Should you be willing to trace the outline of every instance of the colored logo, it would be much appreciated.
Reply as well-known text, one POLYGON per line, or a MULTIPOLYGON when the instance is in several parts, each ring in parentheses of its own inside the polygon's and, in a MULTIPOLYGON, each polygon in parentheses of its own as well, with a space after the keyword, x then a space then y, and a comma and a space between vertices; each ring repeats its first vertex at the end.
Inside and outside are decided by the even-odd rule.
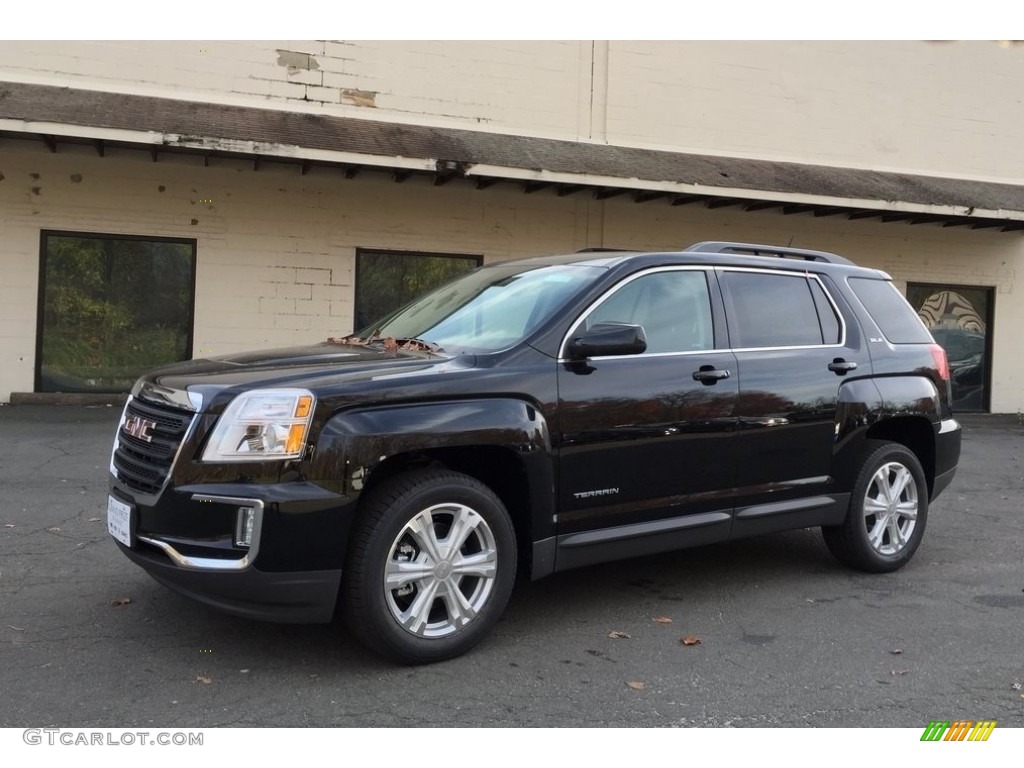
POLYGON ((922 734, 920 741, 987 741, 997 724, 994 720, 985 720, 983 721, 931 721, 922 734))

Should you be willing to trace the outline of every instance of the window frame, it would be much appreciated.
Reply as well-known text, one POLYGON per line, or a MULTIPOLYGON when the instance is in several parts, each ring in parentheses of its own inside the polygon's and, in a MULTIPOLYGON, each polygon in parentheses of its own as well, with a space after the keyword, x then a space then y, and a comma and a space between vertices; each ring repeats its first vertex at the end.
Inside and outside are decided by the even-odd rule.
MULTIPOLYGON (((808 283, 812 280, 816 281, 822 290, 838 321, 840 332, 838 341, 833 343, 778 345, 747 347, 738 346, 733 343, 733 331, 729 328, 729 349, 735 352, 746 352, 780 350, 841 348, 847 345, 847 323, 845 317, 825 283, 816 272, 804 271, 775 270, 743 267, 716 267, 716 273, 740 272, 772 275, 804 280, 808 291, 808 296, 819 322, 819 330, 823 331, 820 311, 808 283)), ((733 305, 734 297, 726 280, 720 280, 725 304, 727 327, 730 319, 736 317, 733 305)))
POLYGON ((152 236, 133 234, 120 234, 71 230, 41 229, 39 241, 39 270, 37 294, 36 336, 33 378, 33 392, 40 392, 43 360, 43 339, 45 312, 47 251, 47 241, 49 237, 62 237, 101 240, 121 240, 125 241, 170 243, 190 246, 192 267, 186 348, 187 359, 194 359, 194 345, 196 294, 198 267, 198 239, 166 236, 152 236))
POLYGON ((600 357, 602 361, 621 359, 649 358, 688 355, 704 355, 724 351, 719 345, 721 338, 720 326, 722 321, 716 310, 715 292, 717 288, 717 279, 713 275, 713 269, 705 265, 668 265, 640 270, 625 277, 614 284, 586 306, 569 327, 559 347, 558 360, 563 363, 571 360, 567 350, 573 336, 594 311, 620 290, 637 279, 661 272, 695 271, 703 273, 706 282, 712 337, 712 347, 708 349, 668 352, 645 352, 634 355, 613 355, 600 357))

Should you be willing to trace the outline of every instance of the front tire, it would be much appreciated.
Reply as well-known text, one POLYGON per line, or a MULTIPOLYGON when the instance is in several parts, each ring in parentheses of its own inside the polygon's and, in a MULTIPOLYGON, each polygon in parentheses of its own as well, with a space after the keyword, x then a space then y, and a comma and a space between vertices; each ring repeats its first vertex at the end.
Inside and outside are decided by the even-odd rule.
POLYGON ((420 469, 390 479, 369 493, 352 537, 343 583, 343 603, 353 634, 372 650, 402 663, 428 663, 461 655, 481 641, 500 617, 512 591, 517 561, 515 532, 503 503, 486 485, 469 476, 442 469, 420 469))
POLYGON ((823 527, 822 532, 826 545, 835 557, 845 564, 863 571, 878 573, 895 571, 910 561, 923 539, 928 511, 928 488, 923 470, 915 454, 902 444, 872 440, 867 443, 862 465, 851 496, 850 505, 846 518, 841 525, 823 527))

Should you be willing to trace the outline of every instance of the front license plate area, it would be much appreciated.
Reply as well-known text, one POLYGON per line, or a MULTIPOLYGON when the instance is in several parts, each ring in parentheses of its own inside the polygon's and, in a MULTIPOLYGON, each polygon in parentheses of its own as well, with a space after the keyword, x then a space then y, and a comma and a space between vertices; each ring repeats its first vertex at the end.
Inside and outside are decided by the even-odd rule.
POLYGON ((107 519, 107 525, 108 531, 116 540, 129 547, 133 547, 132 524, 132 507, 116 499, 112 496, 108 496, 107 519))

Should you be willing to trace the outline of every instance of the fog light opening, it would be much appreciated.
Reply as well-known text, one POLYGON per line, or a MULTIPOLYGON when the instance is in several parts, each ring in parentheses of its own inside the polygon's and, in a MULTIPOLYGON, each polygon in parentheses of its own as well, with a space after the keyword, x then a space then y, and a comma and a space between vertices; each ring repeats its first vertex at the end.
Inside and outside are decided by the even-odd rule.
POLYGON ((252 545, 252 540, 255 522, 256 511, 254 507, 239 507, 237 513, 235 542, 236 546, 248 548, 252 545))

